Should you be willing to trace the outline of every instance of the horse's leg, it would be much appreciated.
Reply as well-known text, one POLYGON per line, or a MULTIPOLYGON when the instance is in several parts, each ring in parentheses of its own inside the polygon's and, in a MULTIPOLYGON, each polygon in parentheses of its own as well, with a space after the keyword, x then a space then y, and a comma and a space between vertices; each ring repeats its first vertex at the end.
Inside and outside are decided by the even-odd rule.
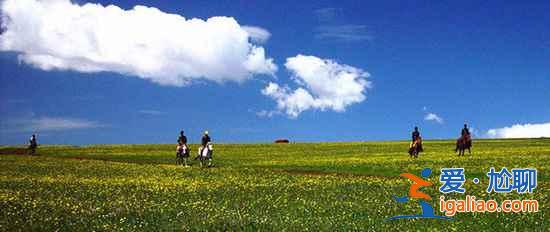
POLYGON ((459 149, 459 142, 457 141, 455 148, 455 154, 459 149))

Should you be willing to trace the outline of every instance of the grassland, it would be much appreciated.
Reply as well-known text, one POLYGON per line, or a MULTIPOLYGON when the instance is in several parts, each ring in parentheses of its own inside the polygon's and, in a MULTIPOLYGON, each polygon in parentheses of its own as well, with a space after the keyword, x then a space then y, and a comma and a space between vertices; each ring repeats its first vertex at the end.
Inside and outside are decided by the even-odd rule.
MULTIPOLYGON (((0 147, 0 231, 59 230, 73 231, 84 230, 251 230, 330 231, 334 230, 391 231, 429 230, 464 231, 549 231, 548 192, 550 185, 550 139, 480 140, 474 142, 474 154, 458 158, 453 151, 453 141, 424 141, 425 151, 418 159, 410 159, 406 153, 408 142, 323 143, 307 144, 219 144, 215 146, 215 168, 199 168, 196 164, 189 168, 174 165, 175 145, 99 145, 78 147, 72 146, 41 146, 36 156, 10 154, 12 147, 0 147), (466 171, 466 193, 482 199, 538 199, 539 213, 458 213, 452 221, 430 219, 385 221, 389 217, 401 214, 417 214, 421 210, 415 202, 402 205, 393 201, 391 195, 406 195, 410 182, 398 176, 402 171, 418 174, 423 167, 431 167, 434 171, 429 180, 436 185, 423 190, 434 198, 433 204, 437 211, 439 169, 443 167, 464 167, 466 171), (525 168, 534 167, 538 169, 538 187, 530 194, 509 193, 505 194, 485 193, 489 181, 485 175, 489 167, 525 168), (476 176, 482 182, 476 185, 470 180, 476 176)), ((462 199, 462 195, 452 193, 446 197, 462 199)))

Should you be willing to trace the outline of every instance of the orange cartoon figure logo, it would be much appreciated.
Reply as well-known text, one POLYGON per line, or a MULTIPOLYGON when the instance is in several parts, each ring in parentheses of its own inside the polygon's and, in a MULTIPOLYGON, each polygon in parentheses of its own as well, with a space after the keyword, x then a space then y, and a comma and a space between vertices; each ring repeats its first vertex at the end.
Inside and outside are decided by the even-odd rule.
POLYGON ((412 181, 413 183, 410 187, 408 196, 401 197, 393 196, 395 200, 399 203, 404 203, 409 202, 410 199, 420 199, 419 203, 422 209, 422 214, 414 215, 400 215, 389 218, 387 220, 401 219, 412 218, 429 218, 444 219, 451 220, 452 218, 444 216, 439 216, 434 214, 434 210, 432 206, 427 201, 432 199, 430 196, 423 192, 421 192, 421 187, 427 187, 432 185, 432 183, 424 179, 429 177, 431 173, 431 168, 424 168, 421 172, 422 178, 410 173, 403 173, 399 175, 412 181))

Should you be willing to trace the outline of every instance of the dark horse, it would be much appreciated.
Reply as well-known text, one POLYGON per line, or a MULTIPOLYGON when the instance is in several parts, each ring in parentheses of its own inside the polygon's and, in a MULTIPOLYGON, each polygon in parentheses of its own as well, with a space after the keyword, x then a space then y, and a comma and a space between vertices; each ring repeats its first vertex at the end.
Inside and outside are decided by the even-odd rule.
POLYGON ((31 155, 34 155, 36 152, 37 145, 36 136, 35 137, 34 133, 29 141, 29 144, 28 149, 31 155))
POLYGON ((37 144, 35 143, 31 143, 28 148, 30 154, 32 155, 36 154, 36 152, 37 144))
POLYGON ((471 138, 469 135, 465 135, 463 136, 462 136, 457 140, 456 145, 455 152, 458 152, 459 157, 460 156, 464 156, 466 148, 468 150, 469 154, 471 154, 471 150, 472 142, 471 138))
POLYGON ((189 150, 187 146, 188 145, 180 144, 179 143, 176 155, 176 165, 180 165, 180 164, 184 166, 188 166, 187 164, 187 160, 189 157, 189 150))
POLYGON ((418 154, 423 151, 422 145, 422 141, 421 137, 418 137, 416 140, 411 143, 409 150, 409 154, 411 158, 418 158, 418 154))

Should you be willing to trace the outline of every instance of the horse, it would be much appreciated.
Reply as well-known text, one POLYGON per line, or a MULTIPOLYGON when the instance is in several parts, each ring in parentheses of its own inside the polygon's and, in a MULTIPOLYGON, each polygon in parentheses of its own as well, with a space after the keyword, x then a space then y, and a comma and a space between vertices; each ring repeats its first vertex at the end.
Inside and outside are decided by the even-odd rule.
POLYGON ((34 155, 36 152, 37 144, 36 140, 31 139, 29 143, 28 150, 30 154, 30 155, 34 155))
POLYGON ((211 142, 208 142, 206 146, 202 147, 203 146, 199 147, 198 154, 197 158, 194 159, 200 158, 199 159, 200 163, 201 168, 202 167, 205 165, 206 161, 208 161, 207 166, 210 167, 212 166, 212 162, 213 146, 211 142))
POLYGON ((177 150, 176 157, 176 165, 183 164, 181 165, 187 166, 187 159, 189 156, 189 150, 187 146, 188 145, 179 145, 177 150))
POLYGON ((411 142, 411 144, 409 150, 409 154, 411 158, 418 158, 419 153, 423 151, 422 144, 422 140, 419 136, 415 141, 411 142))
POLYGON ((471 138, 469 135, 465 135, 463 136, 462 136, 458 139, 457 140, 456 145, 455 152, 458 152, 458 156, 464 156, 466 148, 468 150, 469 154, 471 154, 471 150, 472 142, 471 138))

